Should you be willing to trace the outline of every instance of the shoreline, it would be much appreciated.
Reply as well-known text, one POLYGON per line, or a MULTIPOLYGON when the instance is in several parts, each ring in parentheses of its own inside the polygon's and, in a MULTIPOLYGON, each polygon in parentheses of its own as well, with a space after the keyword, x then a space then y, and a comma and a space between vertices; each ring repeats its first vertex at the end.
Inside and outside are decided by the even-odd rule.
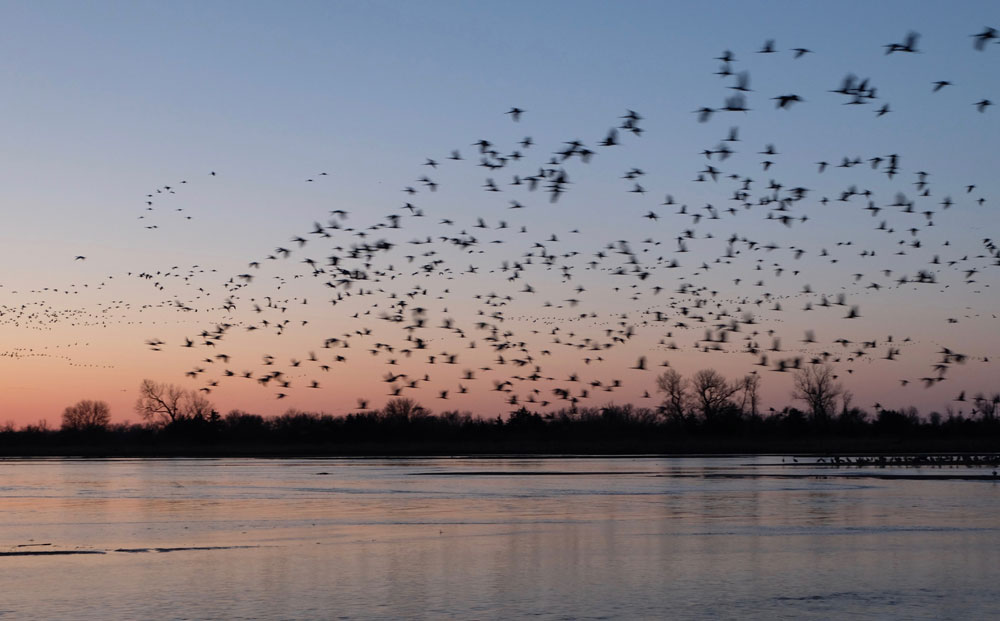
MULTIPOLYGON (((618 459, 660 457, 693 458, 751 456, 798 457, 808 459, 837 458, 860 458, 870 463, 839 463, 843 467, 873 467, 906 465, 875 462, 925 457, 942 458, 1000 458, 1000 442, 991 438, 903 441, 898 439, 850 441, 775 441, 767 442, 727 439, 700 438, 696 441, 659 442, 477 443, 392 443, 324 444, 208 444, 186 443, 122 444, 0 445, 0 460, 39 458, 93 459, 124 458, 165 458, 330 459, 454 458, 475 459, 574 459, 601 458, 618 459)), ((961 463, 922 463, 928 467, 946 467, 968 465, 961 463)), ((790 466, 812 465, 832 467, 832 462, 812 464, 780 464, 790 466)))

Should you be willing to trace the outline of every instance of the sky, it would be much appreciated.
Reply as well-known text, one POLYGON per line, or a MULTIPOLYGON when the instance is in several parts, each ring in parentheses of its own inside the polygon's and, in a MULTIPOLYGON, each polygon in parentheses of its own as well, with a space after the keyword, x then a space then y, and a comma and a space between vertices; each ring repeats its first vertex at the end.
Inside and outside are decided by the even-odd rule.
POLYGON ((0 2, 0 74, 6 87, 0 103, 0 241, 7 261, 0 278, 0 422, 57 424, 63 408, 83 398, 109 401, 114 421, 136 421, 133 405, 144 377, 203 392, 222 413, 235 409, 276 415, 291 408, 340 414, 383 404, 395 389, 435 411, 460 410, 491 417, 524 404, 541 412, 571 405, 556 388, 584 407, 621 403, 656 406, 655 376, 668 365, 685 374, 713 367, 732 377, 760 373, 764 408, 790 405, 791 374, 777 369, 818 359, 832 364, 857 405, 971 411, 959 394, 1000 392, 997 259, 989 241, 1000 223, 995 153, 999 126, 996 107, 977 112, 979 100, 1000 101, 997 39, 976 51, 972 35, 1000 25, 1000 8, 984 2, 719 2, 706 6, 679 2, 512 2, 500 4, 443 2, 0 2), (718 111, 701 123, 695 110, 723 107, 745 71, 747 111, 718 111), (833 93, 850 73, 865 82, 865 98, 833 93), (885 53, 911 32, 919 33, 914 52, 885 53), (569 180, 555 203, 545 187, 559 173, 569 180), (803 100, 778 109, 774 97, 795 94, 803 100), (387 244, 351 258, 352 246, 387 244), (618 145, 599 146, 616 126, 618 145), (637 111, 637 136, 623 117, 637 111), (923 269, 935 282, 912 282, 923 269), (757 52, 774 39, 774 54, 757 52))

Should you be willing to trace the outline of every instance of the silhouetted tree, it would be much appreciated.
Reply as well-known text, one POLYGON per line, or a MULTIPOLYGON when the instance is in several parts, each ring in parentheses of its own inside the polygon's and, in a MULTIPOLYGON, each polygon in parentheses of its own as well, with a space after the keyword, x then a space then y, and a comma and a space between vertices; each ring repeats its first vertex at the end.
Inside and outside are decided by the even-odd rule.
POLYGON ((399 420, 406 421, 412 418, 426 415, 428 413, 425 408, 412 399, 403 397, 397 397, 388 401, 382 411, 383 417, 392 420, 399 420))
POLYGON ((197 391, 187 391, 182 401, 182 413, 184 417, 198 420, 213 421, 218 419, 218 414, 214 408, 214 405, 204 395, 197 391))
POLYGON ((22 432, 28 435, 44 435, 49 434, 51 430, 47 419, 41 419, 33 424, 28 424, 23 427, 22 432))
POLYGON ((991 421, 997 417, 998 412, 1000 412, 1000 394, 994 393, 991 397, 987 397, 984 393, 979 393, 972 399, 976 409, 985 420, 991 421))
POLYGON ((135 406, 135 410, 143 420, 162 425, 170 425, 184 421, 206 421, 217 422, 219 417, 212 403, 204 395, 197 391, 190 391, 176 385, 145 379, 140 386, 140 395, 135 406))
MULTIPOLYGON (((842 409, 840 414, 837 419, 836 425, 839 432, 849 436, 859 435, 865 431, 869 425, 868 416, 866 412, 856 407, 848 407, 842 409)), ((841 400, 849 400, 849 393, 845 392, 841 400)))
POLYGON ((879 410, 877 417, 873 424, 873 428, 876 433, 899 436, 911 431, 920 424, 918 413, 916 409, 911 407, 904 411, 889 410, 883 409, 879 410))
POLYGON ((711 418, 722 410, 726 405, 730 404, 730 400, 742 387, 742 382, 738 381, 731 382, 718 372, 713 369, 703 369, 694 374, 691 379, 691 389, 698 406, 706 420, 711 418))
POLYGON ((541 416, 536 413, 531 412, 523 406, 515 411, 510 413, 506 423, 506 427, 521 430, 540 429, 544 427, 545 423, 541 416))
POLYGON ((665 397, 661 407, 671 419, 682 419, 686 411, 689 398, 687 390, 687 382, 676 369, 669 368, 656 378, 657 389, 660 392, 665 393, 665 397))
POLYGON ((853 400, 854 395, 851 391, 844 389, 841 395, 841 403, 842 401, 841 413, 842 415, 847 414, 851 410, 850 405, 853 400))
MULTIPOLYGON (((454 411, 435 416, 411 399, 393 399, 385 408, 338 416, 292 409, 275 418, 235 411, 220 419, 205 398, 192 400, 192 392, 165 384, 148 384, 146 397, 173 407, 174 418, 156 412, 164 404, 150 402, 150 419, 160 424, 109 424, 101 433, 86 436, 87 442, 74 442, 72 434, 49 429, 45 421, 16 430, 13 424, 0 425, 0 454, 16 454, 21 446, 26 454, 64 454, 86 445, 95 454, 185 454, 194 450, 209 454, 260 450, 267 454, 321 453, 352 454, 420 454, 445 450, 474 453, 497 452, 630 452, 735 450, 740 451, 815 450, 818 437, 831 452, 864 450, 913 451, 974 450, 981 446, 992 452, 989 463, 1000 463, 995 447, 1000 434, 1000 420, 974 409, 971 415, 947 409, 947 419, 935 412, 924 422, 915 407, 888 411, 877 405, 874 419, 855 406, 825 418, 788 406, 765 417, 748 415, 741 407, 750 409, 757 382, 743 378, 730 382, 712 370, 697 373, 698 396, 692 395, 692 381, 682 382, 679 374, 666 383, 684 391, 690 404, 680 419, 662 416, 667 405, 656 410, 610 403, 601 407, 572 406, 540 415, 524 407, 506 417, 482 418, 454 411)), ((66 410, 88 409, 86 401, 66 410)), ((993 395, 983 397, 991 408, 993 395)))
POLYGON ((62 429, 66 431, 91 431, 105 429, 110 421, 110 407, 105 401, 82 400, 74 405, 66 407, 62 416, 62 429))
POLYGON ((742 400, 740 408, 744 413, 748 413, 755 418, 758 413, 759 398, 760 376, 756 373, 749 373, 742 380, 742 400))
POLYGON ((793 380, 793 387, 792 398, 807 402, 814 420, 826 420, 835 410, 837 398, 844 392, 842 384, 836 380, 834 369, 830 364, 817 364, 807 366, 796 371, 793 380))
POLYGON ((156 382, 145 378, 140 385, 140 394, 135 406, 135 410, 143 420, 166 425, 179 420, 183 415, 183 403, 186 393, 184 389, 176 385, 156 382))

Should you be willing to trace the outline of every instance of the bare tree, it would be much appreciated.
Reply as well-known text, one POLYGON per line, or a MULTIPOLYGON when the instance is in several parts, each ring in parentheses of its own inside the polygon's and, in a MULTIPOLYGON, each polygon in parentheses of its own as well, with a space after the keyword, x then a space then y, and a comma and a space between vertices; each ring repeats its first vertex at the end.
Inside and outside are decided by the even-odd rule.
POLYGON ((411 418, 422 416, 427 414, 427 410, 413 399, 401 397, 388 400, 382 412, 384 418, 389 419, 396 419, 407 420, 411 418))
POLYGON ((25 425, 21 430, 30 434, 44 434, 50 431, 49 423, 47 419, 40 419, 37 423, 25 425))
POLYGON ((853 400, 854 394, 850 391, 846 389, 842 391, 841 398, 842 406, 841 411, 842 415, 847 415, 851 408, 851 403, 853 400))
POLYGON ((994 420, 1000 412, 1000 393, 995 393, 990 397, 980 392, 972 399, 976 410, 980 413, 985 420, 994 420))
POLYGON ((184 401, 186 393, 184 389, 176 385, 156 382, 145 378, 140 385, 140 395, 135 405, 135 409, 142 419, 147 421, 165 425, 174 422, 183 417, 184 413, 184 401))
POLYGON ((217 415, 213 403, 202 394, 197 391, 188 391, 185 396, 182 403, 182 413, 185 417, 195 419, 210 420, 217 415))
POLYGON ((703 415, 707 420, 722 410, 730 400, 742 387, 742 381, 729 382, 723 375, 713 369, 703 369, 694 374, 691 380, 692 393, 703 415))
POLYGON ((74 405, 66 407, 62 416, 62 429, 68 431, 82 431, 97 430, 106 428, 110 421, 110 407, 105 401, 82 400, 74 405))
POLYGON ((804 401, 809 405, 812 415, 815 419, 824 419, 829 417, 835 410, 837 398, 845 391, 842 384, 837 382, 833 367, 827 363, 807 366, 798 370, 794 376, 792 398, 804 401))
POLYGON ((758 413, 759 399, 760 376, 756 373, 750 373, 743 377, 741 386, 742 394, 741 412, 748 413, 755 417, 758 413))
POLYGON ((672 418, 680 418, 684 416, 689 399, 687 388, 687 382, 679 372, 672 368, 668 368, 656 378, 657 390, 666 394, 665 398, 661 406, 668 416, 672 418))

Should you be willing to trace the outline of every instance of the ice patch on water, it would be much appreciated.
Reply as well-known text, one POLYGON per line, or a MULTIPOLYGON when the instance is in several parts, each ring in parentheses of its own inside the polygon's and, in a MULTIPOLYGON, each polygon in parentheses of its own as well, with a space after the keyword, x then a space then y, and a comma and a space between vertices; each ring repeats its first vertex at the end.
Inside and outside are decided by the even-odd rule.
POLYGON ((105 554, 104 550, 17 550, 15 551, 0 551, 0 557, 31 556, 46 556, 69 555, 86 555, 105 554))
POLYGON ((261 546, 249 545, 237 545, 235 546, 193 546, 171 547, 132 548, 118 548, 112 551, 116 552, 136 554, 139 553, 162 553, 188 551, 205 551, 224 550, 243 549, 258 548, 261 546))

